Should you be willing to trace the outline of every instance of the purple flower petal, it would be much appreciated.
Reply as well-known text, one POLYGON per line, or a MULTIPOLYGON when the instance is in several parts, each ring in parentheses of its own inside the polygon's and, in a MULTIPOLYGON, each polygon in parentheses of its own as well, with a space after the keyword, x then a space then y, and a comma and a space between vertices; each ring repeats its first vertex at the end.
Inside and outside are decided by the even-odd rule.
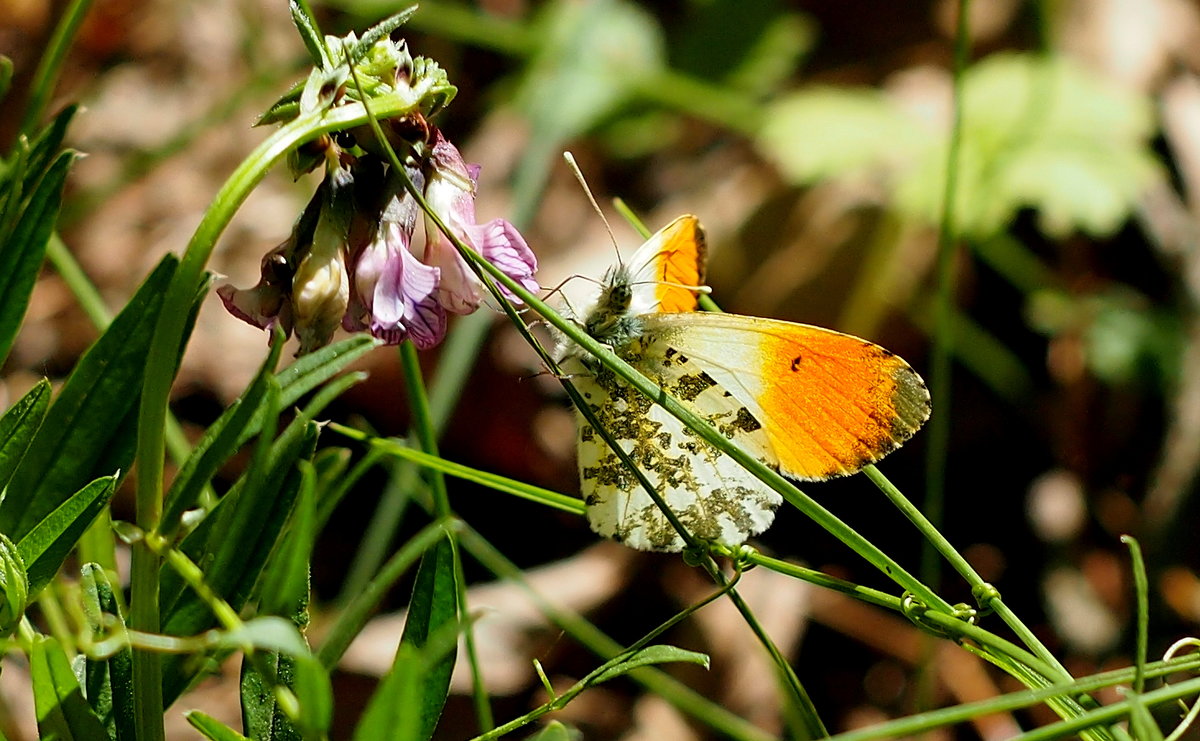
POLYGON ((403 227, 394 221, 383 225, 383 237, 364 251, 356 268, 356 286, 361 293, 369 285, 371 294, 361 297, 369 313, 369 328, 372 334, 390 344, 396 344, 410 337, 418 348, 425 349, 439 343, 446 332, 446 313, 436 299, 440 276, 440 269, 422 263, 408 251, 403 227))
MULTIPOLYGON (((523 287, 532 292, 539 290, 540 286, 533 277, 537 267, 536 257, 521 235, 512 224, 502 219, 496 219, 486 224, 473 226, 467 230, 469 240, 482 256, 523 287)), ((501 284, 500 289, 510 301, 520 304, 520 300, 501 284)))

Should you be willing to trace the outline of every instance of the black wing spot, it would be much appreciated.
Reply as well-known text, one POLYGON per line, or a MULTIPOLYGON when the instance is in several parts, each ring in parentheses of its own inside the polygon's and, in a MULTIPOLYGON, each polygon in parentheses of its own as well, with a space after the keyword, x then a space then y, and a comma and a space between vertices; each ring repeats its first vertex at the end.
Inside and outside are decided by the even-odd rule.
POLYGON ((802 361, 802 355, 798 355, 792 359, 791 364, 790 363, 792 372, 797 372, 802 361))

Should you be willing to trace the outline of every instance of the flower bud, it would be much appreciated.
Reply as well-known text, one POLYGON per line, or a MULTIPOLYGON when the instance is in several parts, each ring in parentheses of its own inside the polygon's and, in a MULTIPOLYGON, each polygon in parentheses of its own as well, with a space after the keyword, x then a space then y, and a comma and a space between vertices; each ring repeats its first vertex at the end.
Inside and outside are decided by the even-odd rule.
POLYGON ((25 564, 17 548, 8 537, 0 533, 0 636, 7 636, 13 633, 24 614, 28 603, 29 584, 25 564))
POLYGON ((300 354, 305 354, 328 344, 347 309, 349 301, 349 278, 345 261, 348 228, 353 207, 351 191, 353 180, 348 170, 338 169, 327 180, 328 194, 315 230, 311 247, 300 260, 292 283, 292 318, 297 336, 301 341, 300 354))

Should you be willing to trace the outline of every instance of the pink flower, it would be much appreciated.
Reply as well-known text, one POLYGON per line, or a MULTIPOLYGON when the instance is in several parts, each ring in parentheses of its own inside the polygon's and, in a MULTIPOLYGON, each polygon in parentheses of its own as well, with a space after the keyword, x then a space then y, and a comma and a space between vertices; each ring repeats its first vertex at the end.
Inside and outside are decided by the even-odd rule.
MULTIPOLYGON (((276 323, 299 336, 302 355, 329 343, 338 324, 350 331, 366 331, 390 345, 410 339, 422 350, 439 344, 446 334, 448 313, 467 314, 479 308, 485 289, 482 282, 446 236, 426 216, 424 242, 415 246, 413 236, 420 208, 401 177, 388 171, 382 160, 368 153, 350 159, 340 150, 327 157, 327 178, 295 227, 289 240, 263 258, 261 279, 254 288, 241 290, 225 284, 217 290, 230 313, 256 326, 268 329, 276 323)), ((456 148, 433 128, 433 147, 415 147, 405 174, 456 237, 529 290, 536 290, 536 258, 516 229, 503 218, 476 225, 474 211, 477 166, 467 166, 456 148)), ((506 289, 506 298, 517 301, 506 289)))
MULTIPOLYGON (((476 224, 474 201, 479 166, 466 164, 457 148, 435 129, 425 196, 430 208, 437 214, 456 237, 530 291, 536 291, 539 287, 533 276, 537 266, 535 256, 514 226, 502 219, 496 219, 485 224, 476 224)), ((437 299, 449 312, 467 314, 477 309, 484 293, 484 285, 445 235, 427 215, 425 220, 426 240, 423 250, 417 254, 424 263, 442 270, 437 299)), ((509 301, 520 303, 516 297, 501 287, 509 301)))
POLYGON ((418 208, 414 199, 395 182, 397 192, 390 195, 372 239, 354 259, 353 294, 350 307, 343 322, 345 328, 352 331, 366 329, 389 344, 397 344, 407 337, 421 350, 439 344, 445 333, 447 320, 445 308, 436 300, 441 271, 437 268, 423 264, 413 255, 410 249, 418 208))

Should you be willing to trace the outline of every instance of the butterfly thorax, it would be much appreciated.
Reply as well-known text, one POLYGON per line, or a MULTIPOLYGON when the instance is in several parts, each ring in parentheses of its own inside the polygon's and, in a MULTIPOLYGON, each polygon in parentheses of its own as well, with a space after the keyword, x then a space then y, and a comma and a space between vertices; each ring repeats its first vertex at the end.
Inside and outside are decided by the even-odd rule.
POLYGON ((617 265, 608 270, 602 283, 602 288, 594 306, 584 316, 584 329, 589 336, 615 349, 619 348, 641 333, 641 323, 632 309, 634 293, 629 270, 623 265, 617 265))

